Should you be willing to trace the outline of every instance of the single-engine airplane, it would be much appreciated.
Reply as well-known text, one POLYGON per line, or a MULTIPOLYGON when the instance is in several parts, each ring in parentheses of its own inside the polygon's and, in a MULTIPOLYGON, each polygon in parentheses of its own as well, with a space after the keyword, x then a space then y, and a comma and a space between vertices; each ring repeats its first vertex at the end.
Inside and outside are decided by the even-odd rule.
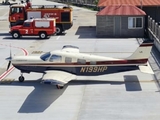
POLYGON ((77 74, 78 75, 83 76, 94 76, 113 73, 129 71, 140 69, 140 71, 145 72, 149 72, 146 70, 148 58, 150 56, 150 52, 152 48, 153 43, 144 41, 143 42, 136 50, 132 55, 124 59, 113 58, 109 57, 94 55, 82 53, 79 52, 79 48, 75 46, 69 45, 65 45, 61 50, 57 50, 50 52, 45 53, 39 56, 11 56, 11 54, 9 58, 5 58, 10 61, 9 62, 7 69, 8 70, 10 66, 11 62, 13 66, 21 71, 21 74, 19 78, 19 82, 23 82, 25 78, 23 77, 23 73, 27 73, 34 72, 43 73, 42 81, 48 81, 57 86, 57 88, 62 89, 65 84, 72 80, 76 79, 77 74))

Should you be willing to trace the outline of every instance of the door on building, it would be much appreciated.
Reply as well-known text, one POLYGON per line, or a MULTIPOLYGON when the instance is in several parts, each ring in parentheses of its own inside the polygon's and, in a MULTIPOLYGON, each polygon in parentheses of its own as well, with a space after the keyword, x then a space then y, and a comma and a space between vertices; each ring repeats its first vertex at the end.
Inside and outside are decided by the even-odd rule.
POLYGON ((115 37, 119 37, 121 34, 121 17, 119 16, 115 16, 114 19, 114 33, 115 37))

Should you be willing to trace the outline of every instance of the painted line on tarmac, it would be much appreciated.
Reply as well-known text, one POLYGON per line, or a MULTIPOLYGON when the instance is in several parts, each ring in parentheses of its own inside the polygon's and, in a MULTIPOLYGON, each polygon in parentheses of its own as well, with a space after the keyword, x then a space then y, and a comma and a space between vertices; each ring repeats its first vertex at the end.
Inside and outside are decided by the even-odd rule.
POLYGON ((55 39, 57 40, 61 37, 59 36, 55 39))
MULTIPOLYGON (((12 71, 13 71, 14 67, 13 65, 11 68, 6 71, 2 74, 1 73, 0 80, 0 81, 4 78, 12 71)), ((26 57, 28 55, 28 51, 23 48, 13 46, 5 45, 4 46, 15 48, 21 49, 23 52, 26 57)), ((0 44, 0 45, 4 45, 2 44, 0 44)))

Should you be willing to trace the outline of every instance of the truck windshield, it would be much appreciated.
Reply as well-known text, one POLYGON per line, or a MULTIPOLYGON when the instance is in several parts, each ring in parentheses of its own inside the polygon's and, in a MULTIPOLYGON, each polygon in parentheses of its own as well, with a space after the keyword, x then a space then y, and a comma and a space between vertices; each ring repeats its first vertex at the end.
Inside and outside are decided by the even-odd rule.
POLYGON ((18 7, 12 7, 10 12, 12 13, 10 14, 18 13, 22 13, 23 9, 24 8, 18 7))
POLYGON ((23 26, 26 27, 30 27, 30 22, 24 22, 23 26))
POLYGON ((51 54, 52 53, 48 52, 40 56, 40 57, 43 61, 47 61, 49 58, 51 54))

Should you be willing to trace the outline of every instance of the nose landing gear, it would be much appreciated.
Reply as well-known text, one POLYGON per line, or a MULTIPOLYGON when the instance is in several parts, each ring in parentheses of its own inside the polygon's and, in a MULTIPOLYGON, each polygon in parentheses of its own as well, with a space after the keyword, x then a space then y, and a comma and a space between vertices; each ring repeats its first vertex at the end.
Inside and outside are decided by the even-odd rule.
POLYGON ((24 82, 25 78, 24 79, 22 72, 21 75, 18 79, 19 79, 19 82, 24 82))

